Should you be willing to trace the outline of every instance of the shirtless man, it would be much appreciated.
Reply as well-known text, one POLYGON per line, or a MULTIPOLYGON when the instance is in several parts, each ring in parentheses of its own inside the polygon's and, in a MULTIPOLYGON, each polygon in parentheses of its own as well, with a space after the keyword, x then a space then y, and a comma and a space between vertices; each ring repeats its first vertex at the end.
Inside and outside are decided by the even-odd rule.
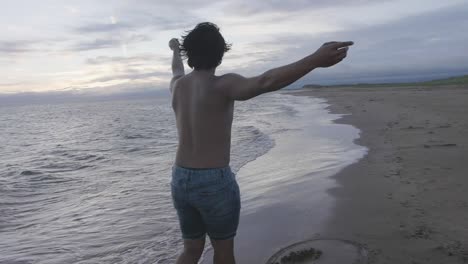
POLYGON ((171 189, 173 202, 177 212, 184 242, 184 250, 177 260, 178 264, 198 263, 204 248, 207 233, 214 249, 214 264, 234 264, 235 260, 233 251, 234 241, 239 221, 240 203, 239 187, 234 174, 229 166, 230 156, 231 129, 233 118, 234 100, 242 101, 250 99, 261 94, 278 90, 291 84, 314 69, 321 67, 329 67, 338 63, 346 57, 348 48, 353 42, 329 42, 324 44, 315 52, 293 63, 269 70, 255 77, 244 77, 238 74, 231 73, 220 76, 215 75, 216 67, 220 65, 224 54, 230 47, 221 35, 217 26, 211 23, 201 23, 183 37, 181 46, 177 39, 171 39, 169 45, 173 52, 172 68, 173 76, 170 85, 172 96, 172 107, 175 113, 179 142, 175 163, 172 167, 171 189), (188 65, 195 70, 185 75, 181 54, 188 58, 188 65))

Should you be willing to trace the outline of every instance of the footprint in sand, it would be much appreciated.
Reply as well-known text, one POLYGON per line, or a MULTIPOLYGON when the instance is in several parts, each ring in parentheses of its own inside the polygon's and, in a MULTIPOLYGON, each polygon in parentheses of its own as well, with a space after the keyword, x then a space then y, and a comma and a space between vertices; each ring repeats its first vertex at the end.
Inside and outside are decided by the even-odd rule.
POLYGON ((411 125, 405 128, 401 128, 406 130, 421 129, 425 129, 425 127, 417 126, 413 126, 411 125))
POLYGON ((434 232, 432 229, 424 225, 420 225, 422 226, 418 226, 410 236, 411 238, 420 239, 429 239, 434 232))
POLYGON ((447 144, 435 144, 431 145, 427 144, 424 145, 424 148, 441 147, 455 147, 458 145, 453 143, 449 143, 447 144))
POLYGON ((452 242, 447 242, 435 248, 435 250, 439 251, 447 255, 448 256, 459 256, 463 259, 464 263, 468 261, 468 249, 459 241, 450 241, 452 242))
POLYGON ((444 124, 446 125, 441 125, 437 127, 439 128, 450 128, 451 126, 451 124, 444 124))

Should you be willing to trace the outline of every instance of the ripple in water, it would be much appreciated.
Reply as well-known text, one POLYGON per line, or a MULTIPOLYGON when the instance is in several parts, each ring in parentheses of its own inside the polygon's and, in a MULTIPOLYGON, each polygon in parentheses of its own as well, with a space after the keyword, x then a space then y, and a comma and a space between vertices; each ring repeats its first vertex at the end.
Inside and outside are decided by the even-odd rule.
MULTIPOLYGON (((169 101, 130 100, 122 101, 3 107, 0 113, 0 134, 5 135, 0 140, 2 158, 0 164, 0 263, 173 263, 182 244, 177 218, 170 195, 170 175, 177 145, 177 136, 175 121, 169 101)), ((293 119, 300 109, 301 101, 292 96, 270 94, 257 97, 253 100, 236 103, 232 136, 231 157, 231 167, 235 173, 244 165, 269 151, 276 144, 269 135, 302 128, 290 126, 287 120, 293 119)))

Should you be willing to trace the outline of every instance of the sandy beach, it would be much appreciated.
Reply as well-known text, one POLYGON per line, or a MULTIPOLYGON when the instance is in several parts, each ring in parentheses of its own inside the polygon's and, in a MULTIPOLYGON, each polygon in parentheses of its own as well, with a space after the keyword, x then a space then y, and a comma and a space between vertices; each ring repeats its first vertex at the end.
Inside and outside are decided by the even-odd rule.
POLYGON ((329 109, 332 113, 349 114, 338 120, 337 123, 350 124, 361 130, 361 137, 355 142, 370 149, 368 154, 358 162, 347 167, 334 176, 339 186, 328 191, 336 198, 337 204, 327 224, 326 230, 321 236, 353 240, 363 245, 369 250, 369 263, 409 264, 440 263, 447 264, 468 263, 468 87, 460 86, 404 87, 368 87, 342 87, 304 88, 287 94, 311 96, 326 99, 330 105, 329 109))

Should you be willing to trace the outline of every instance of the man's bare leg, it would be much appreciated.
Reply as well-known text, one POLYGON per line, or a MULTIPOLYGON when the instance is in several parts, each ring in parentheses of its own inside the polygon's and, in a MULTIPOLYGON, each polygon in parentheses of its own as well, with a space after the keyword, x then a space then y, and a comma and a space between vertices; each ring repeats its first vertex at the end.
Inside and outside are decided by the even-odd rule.
POLYGON ((213 263, 216 264, 235 264, 234 249, 234 241, 233 239, 225 240, 213 240, 212 238, 211 243, 212 245, 214 250, 214 254, 213 263))
POLYGON ((205 243, 205 238, 202 239, 191 240, 187 240, 189 239, 184 240, 184 250, 178 258, 176 264, 197 264, 203 252, 205 243))

